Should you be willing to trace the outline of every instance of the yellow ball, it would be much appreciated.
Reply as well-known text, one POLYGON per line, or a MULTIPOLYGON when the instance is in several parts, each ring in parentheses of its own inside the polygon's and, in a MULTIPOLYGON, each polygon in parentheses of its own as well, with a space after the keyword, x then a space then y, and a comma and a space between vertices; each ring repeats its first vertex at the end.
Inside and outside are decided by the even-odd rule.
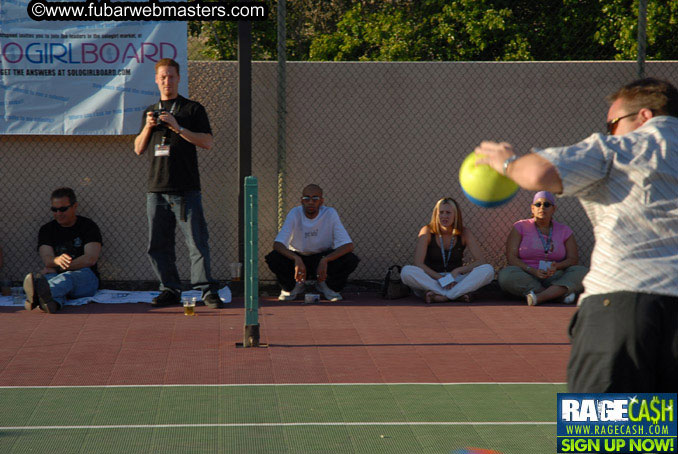
POLYGON ((475 204, 486 208, 499 206, 509 201, 518 192, 518 185, 510 179, 498 173, 488 165, 476 165, 475 162, 478 158, 474 151, 466 157, 461 166, 459 172, 459 180, 463 191, 467 198, 475 204))

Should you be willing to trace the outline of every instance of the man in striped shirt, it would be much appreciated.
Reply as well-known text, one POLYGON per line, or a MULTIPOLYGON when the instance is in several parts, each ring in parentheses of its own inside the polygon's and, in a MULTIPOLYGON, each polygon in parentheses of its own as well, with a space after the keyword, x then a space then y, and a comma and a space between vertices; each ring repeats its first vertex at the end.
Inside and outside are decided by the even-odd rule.
POLYGON ((678 238, 678 90, 669 82, 648 78, 632 82, 611 95, 607 119, 608 135, 595 134, 572 146, 537 149, 532 153, 518 158, 508 143, 483 142, 475 151, 483 156, 477 163, 487 163, 530 191, 547 190, 561 195, 578 197, 592 223, 595 239, 590 270, 584 281, 585 292, 580 300, 580 308, 571 323, 572 351, 567 373, 570 392, 676 392, 678 387, 678 238))

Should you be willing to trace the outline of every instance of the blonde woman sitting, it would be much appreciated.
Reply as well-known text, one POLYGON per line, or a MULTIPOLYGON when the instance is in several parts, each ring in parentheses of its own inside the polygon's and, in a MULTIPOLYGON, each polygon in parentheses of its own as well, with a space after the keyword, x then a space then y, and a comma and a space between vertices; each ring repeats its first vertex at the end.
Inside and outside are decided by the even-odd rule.
POLYGON ((484 257, 481 249, 475 238, 469 230, 463 228, 462 217, 458 204, 451 197, 438 200, 433 210, 430 223, 421 228, 416 242, 414 264, 403 267, 401 274, 402 281, 411 288, 416 295, 424 298, 427 303, 457 300, 470 301, 468 294, 491 282, 495 276, 493 266, 484 263, 484 257), (467 265, 461 265, 466 247, 475 260, 467 265))

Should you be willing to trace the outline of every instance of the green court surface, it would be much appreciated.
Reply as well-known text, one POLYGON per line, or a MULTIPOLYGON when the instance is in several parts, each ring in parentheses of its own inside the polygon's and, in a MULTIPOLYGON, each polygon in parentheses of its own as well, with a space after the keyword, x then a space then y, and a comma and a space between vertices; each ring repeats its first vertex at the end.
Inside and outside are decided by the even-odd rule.
POLYGON ((101 454, 218 453, 261 454, 298 453, 368 454, 389 453, 449 453, 468 447, 491 450, 504 454, 544 454, 556 452, 556 393, 566 391, 564 384, 494 384, 366 384, 278 385, 205 385, 102 387, 0 387, 0 453, 101 454))

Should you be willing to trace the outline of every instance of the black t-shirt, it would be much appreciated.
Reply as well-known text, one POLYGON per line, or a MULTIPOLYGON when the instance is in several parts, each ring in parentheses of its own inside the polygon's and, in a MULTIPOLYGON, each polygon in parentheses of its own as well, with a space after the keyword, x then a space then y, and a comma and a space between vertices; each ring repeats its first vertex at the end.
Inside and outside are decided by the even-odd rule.
MULTIPOLYGON (((70 255, 74 259, 80 256, 84 255, 84 246, 89 243, 95 242, 102 243, 102 237, 98 226, 90 219, 78 215, 75 224, 70 227, 63 227, 54 220, 42 226, 39 231, 38 240, 38 248, 43 245, 51 246, 54 249, 55 257, 65 253, 70 255)), ((89 268, 98 276, 98 270, 96 264, 89 268)))
MULTIPOLYGON (((444 267, 444 261, 440 247, 440 246, 436 241, 436 236, 432 232, 426 254, 424 262, 426 266, 439 273, 449 272, 456 268, 462 266, 463 259, 463 255, 465 247, 460 236, 455 236, 453 241, 455 241, 447 267, 444 267)), ((449 254, 449 250, 445 250, 445 255, 449 254)))
MULTIPOLYGON (((185 140, 178 134, 172 131, 169 127, 160 125, 154 128, 146 151, 150 158, 150 166, 148 178, 148 192, 160 192, 167 193, 200 190, 200 181, 196 148, 193 144, 185 140), (155 146, 161 144, 164 136, 166 144, 170 146, 170 156, 155 156, 155 146)), ((204 133, 212 133, 207 114, 204 108, 200 103, 178 96, 175 100, 160 101, 162 108, 172 113, 179 125, 193 132, 204 133)), ((147 112, 159 109, 159 103, 155 103, 145 110, 142 117, 141 131, 145 125, 147 112)))

